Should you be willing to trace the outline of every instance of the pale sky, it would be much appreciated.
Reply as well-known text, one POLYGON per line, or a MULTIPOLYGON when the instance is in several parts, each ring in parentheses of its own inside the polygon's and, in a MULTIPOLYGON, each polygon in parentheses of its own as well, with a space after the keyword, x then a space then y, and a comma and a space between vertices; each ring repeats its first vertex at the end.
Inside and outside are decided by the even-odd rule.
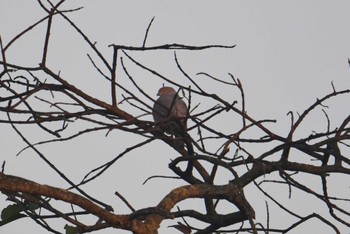
MULTIPOLYGON (((277 119, 277 123, 270 128, 280 134, 287 133, 290 122, 287 111, 301 112, 316 100, 332 91, 331 81, 338 90, 350 88, 350 68, 347 60, 350 56, 350 2, 345 0, 331 1, 319 0, 297 1, 207 1, 121 1, 103 0, 67 1, 61 9, 68 9, 84 6, 82 10, 68 15, 90 38, 107 58, 111 58, 113 49, 107 45, 114 44, 133 46, 141 46, 148 23, 155 16, 146 45, 151 46, 174 43, 199 46, 211 44, 238 45, 232 49, 213 49, 197 52, 178 51, 177 55, 182 67, 209 91, 227 97, 239 98, 239 94, 213 85, 201 76, 195 76, 199 72, 205 72, 223 79, 228 78, 228 72, 240 79, 245 89, 247 112, 256 119, 277 119)), ((92 184, 84 187, 89 193, 112 205, 117 213, 130 212, 113 194, 117 190, 130 199, 130 203, 137 209, 155 205, 172 189, 179 185, 178 181, 155 179, 142 186, 143 181, 153 175, 174 175, 168 168, 168 163, 177 155, 159 140, 125 156, 103 176, 92 184)), ((71 142, 56 143, 38 147, 51 161, 77 183, 91 169, 115 157, 126 148, 143 140, 137 136, 113 131, 105 138, 106 131, 84 136, 71 142)), ((108 84, 92 67, 86 55, 93 54, 66 22, 58 17, 53 22, 52 46, 49 50, 48 64, 83 90, 102 99, 110 100, 108 84)), ((1 161, 6 160, 5 173, 26 177, 39 183, 67 187, 66 183, 55 174, 30 150, 24 151, 19 157, 15 156, 25 145, 11 128, 2 124, 1 161)), ((0 0, 0 35, 5 44, 18 33, 42 17, 45 13, 36 1, 18 0, 0 0)), ((7 62, 29 66, 39 64, 46 25, 43 24, 13 45, 7 52, 7 62)), ((172 52, 150 52, 146 53, 129 53, 139 60, 175 80, 188 85, 177 69, 172 52)), ((163 82, 126 62, 132 74, 148 94, 155 98, 157 90, 163 82)), ((327 110, 334 128, 349 114, 349 95, 328 103, 331 107, 327 110)), ((30 230, 30 234, 47 232, 31 221, 22 220, 0 228, 1 233, 15 234, 30 230)), ((296 136, 308 136, 312 130, 326 130, 326 119, 319 109, 296 136)), ((247 197, 262 210, 257 210, 257 221, 265 223, 265 199, 248 193, 247 197)), ((292 207, 300 207, 302 214, 306 205, 318 212, 318 204, 296 194, 292 207)), ((33 143, 48 137, 40 129, 22 129, 33 143)), ((287 226, 291 222, 290 217, 279 216, 271 213, 271 222, 287 226)), ((317 223, 309 222, 305 233, 329 233, 329 230, 319 229, 317 223)), ((349 196, 349 185, 339 183, 339 193, 349 196)), ((179 233, 167 227, 171 222, 165 222, 159 233, 179 233)), ((120 75, 119 79, 124 85, 128 84, 124 75, 120 75)), ((111 229, 96 233, 116 233, 111 229)), ((218 129, 227 127, 222 123, 218 123, 218 129)), ((290 233, 301 233, 299 228, 290 233)), ((9 204, 0 202, 0 208, 9 204)), ((281 191, 277 189, 271 192, 277 194, 281 191)), ((345 227, 337 224, 345 232, 345 227)), ((287 196, 284 189, 282 195, 287 196)), ((5 197, 0 195, 2 202, 5 197)))

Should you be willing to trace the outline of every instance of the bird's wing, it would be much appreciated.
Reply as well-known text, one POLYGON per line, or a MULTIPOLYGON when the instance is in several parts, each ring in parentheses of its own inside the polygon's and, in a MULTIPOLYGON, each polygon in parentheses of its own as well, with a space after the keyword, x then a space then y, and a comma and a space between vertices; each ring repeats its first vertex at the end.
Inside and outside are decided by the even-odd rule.
POLYGON ((175 105, 173 109, 174 111, 175 109, 175 113, 176 117, 183 118, 187 116, 188 111, 187 106, 185 102, 179 98, 178 97, 175 103, 175 105))

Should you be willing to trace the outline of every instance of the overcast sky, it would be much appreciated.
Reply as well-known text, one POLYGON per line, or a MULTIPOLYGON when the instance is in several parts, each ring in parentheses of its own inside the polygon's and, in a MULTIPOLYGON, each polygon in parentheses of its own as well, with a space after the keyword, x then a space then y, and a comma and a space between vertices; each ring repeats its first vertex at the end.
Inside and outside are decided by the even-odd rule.
MULTIPOLYGON (((82 10, 68 15, 97 45, 104 55, 111 59, 112 49, 107 45, 114 44, 133 46, 141 46, 148 23, 155 16, 147 41, 148 46, 176 43, 199 46, 211 44, 236 45, 233 49, 214 49, 198 52, 177 52, 179 60, 188 73, 194 76, 199 72, 205 72, 221 78, 227 77, 228 72, 240 79, 245 89, 248 113, 257 119, 262 118, 273 118, 279 121, 273 128, 277 133, 285 133, 289 126, 288 110, 301 112, 318 98, 332 91, 331 81, 337 89, 348 89, 350 85, 350 69, 347 61, 350 56, 350 2, 345 0, 329 1, 320 0, 292 1, 126 1, 99 0, 68 1, 61 8, 67 9, 84 6, 82 10)), ((124 159, 100 180, 111 185, 106 188, 101 185, 101 189, 92 189, 91 193, 101 198, 114 199, 113 204, 117 213, 122 205, 117 198, 111 197, 116 189, 130 198, 131 202, 137 209, 154 205, 177 184, 172 181, 152 181, 145 185, 141 185, 146 178, 155 174, 172 175, 168 168, 168 164, 175 154, 168 155, 168 148, 159 141, 139 151, 131 153, 129 157, 124 159), (132 164, 137 168, 130 173, 127 166, 132 164), (156 146, 160 153, 153 151, 156 146), (101 192, 112 195, 100 195, 101 192), (161 194, 153 194, 157 190, 161 194), (123 179, 128 177, 128 183, 123 179)), ((71 143, 50 145, 41 148, 52 161, 75 181, 79 181, 89 170, 116 156, 123 148, 117 147, 120 142, 127 147, 132 145, 131 136, 122 137, 115 132, 106 137, 102 132, 93 136, 83 137, 71 143), (82 156, 84 164, 80 165, 82 156)), ((86 57, 87 46, 81 46, 82 41, 72 29, 62 19, 54 18, 52 38, 53 47, 49 49, 48 64, 66 77, 75 77, 72 82, 91 94, 108 99, 109 95, 86 57)), ((26 177, 41 183, 50 183, 56 186, 68 186, 56 175, 50 175, 50 171, 36 155, 28 150, 18 157, 14 156, 24 145, 8 126, 1 125, 3 139, 0 143, 2 151, 1 162, 7 160, 6 172, 26 177)), ((36 1, 18 0, 0 0, 0 35, 5 44, 18 33, 46 14, 36 1)), ((7 62, 33 66, 39 64, 46 24, 43 24, 8 49, 7 62)), ((134 54, 134 55, 174 79, 186 85, 186 80, 179 76, 172 54, 152 53, 134 54)), ((335 126, 349 114, 349 96, 340 99, 328 110, 335 126)), ((132 73, 153 98, 163 82, 146 75, 137 69, 132 73)), ((31 233, 47 233, 35 225, 25 221, 20 221, 0 229, 1 233, 15 234, 30 230, 31 233)), ((323 114, 319 110, 304 131, 309 133, 313 129, 324 130, 326 126, 323 114)), ((221 92, 223 96, 231 97, 229 93, 223 92, 217 87, 212 87, 203 78, 202 85, 209 91, 215 93, 221 92)), ((42 137, 38 131, 29 136, 34 142, 42 137)), ((307 233, 329 233, 310 225, 315 231, 307 233)), ((164 228, 161 233, 170 233, 174 230, 164 228)), ((127 212, 127 208, 121 207, 122 212, 127 212)), ((0 208, 7 205, 0 203, 0 208)), ((302 207, 304 201, 299 200, 302 207)), ((271 217, 273 221, 279 217, 271 217)))

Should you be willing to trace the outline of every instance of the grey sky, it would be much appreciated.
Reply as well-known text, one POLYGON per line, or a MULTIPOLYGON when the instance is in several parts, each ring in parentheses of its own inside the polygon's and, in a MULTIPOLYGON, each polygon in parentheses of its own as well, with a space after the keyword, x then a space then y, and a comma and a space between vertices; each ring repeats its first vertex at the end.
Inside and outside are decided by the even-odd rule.
MULTIPOLYGON (((280 121, 271 128, 279 133, 285 133, 290 125, 288 111, 302 111, 318 98, 332 91, 331 82, 333 81, 336 89, 345 89, 350 87, 350 70, 347 60, 350 55, 350 2, 345 0, 331 1, 318 0, 304 1, 167 1, 117 1, 105 0, 97 1, 88 0, 84 1, 67 1, 62 8, 85 6, 82 10, 68 15, 90 38, 107 57, 111 59, 112 49, 107 45, 114 44, 133 46, 141 46, 147 25, 153 16, 155 17, 147 42, 149 46, 173 43, 196 45, 218 44, 227 45, 238 45, 232 49, 212 49, 201 52, 177 52, 179 60, 188 73, 194 76, 198 72, 204 72, 223 78, 230 72, 242 81, 247 99, 247 112, 257 118, 273 118, 280 121)), ((112 204, 117 212, 128 212, 127 208, 113 195, 115 190, 130 198, 130 202, 137 208, 141 208, 154 205, 168 192, 177 185, 177 181, 153 180, 142 186, 143 180, 153 175, 172 175, 168 168, 168 164, 176 152, 169 152, 168 147, 160 142, 156 142, 140 150, 133 152, 110 169, 106 175, 93 185, 85 187, 91 194, 107 200, 112 204), (135 166, 135 171, 127 167, 131 164, 135 166), (153 148, 160 149, 156 153, 153 148), (123 179, 128 177, 128 183, 123 179)), ((129 134, 110 133, 107 138, 103 132, 94 135, 84 136, 70 143, 46 145, 40 148, 54 163, 75 181, 79 181, 91 169, 114 157, 126 147, 142 139, 129 134), (118 146, 122 141, 123 147, 118 146)), ((86 57, 87 46, 80 47, 82 41, 77 35, 65 22, 58 18, 53 23, 52 45, 48 62, 52 67, 67 77, 74 77, 73 82, 87 92, 109 100, 108 83, 100 78, 86 57)), ((57 175, 53 174, 35 154, 28 149, 18 157, 14 156, 24 145, 8 126, 1 125, 3 139, 0 143, 2 150, 1 162, 7 160, 6 173, 27 177, 40 183, 50 183, 56 186, 67 186, 57 175)), ((19 32, 44 15, 36 1, 18 0, 0 0, 0 34, 5 44, 19 32)), ((35 65, 40 62, 41 46, 47 24, 42 24, 39 28, 29 34, 14 45, 8 52, 8 62, 26 65, 35 65)), ((137 58, 186 85, 186 80, 180 77, 171 53, 154 53, 134 54, 137 58)), ((146 91, 154 98, 162 82, 141 71, 134 70, 130 69, 146 91)), ((334 121, 333 126, 337 125, 349 112, 349 96, 338 100, 328 111, 334 121)), ((32 233, 47 233, 30 221, 20 221, 0 229, 1 233, 16 234, 28 229, 32 233)), ((326 122, 321 110, 312 115, 315 119, 308 121, 301 135, 310 134, 312 130, 325 130, 326 122)), ((25 130, 33 142, 45 138, 39 130, 25 130)), ((219 87, 214 87, 202 77, 197 76, 207 90, 214 93, 222 92, 219 87)), ((264 222, 265 202, 259 200, 261 208, 257 215, 264 222)), ((329 233, 319 229, 311 224, 307 233, 329 233)), ((305 204, 304 197, 297 197, 295 206, 302 208, 305 204)), ((164 225, 160 233, 177 233, 164 225)), ((222 91, 223 96, 239 98, 239 95, 230 94, 222 91)), ((339 191, 348 195, 349 189, 339 191)), ((284 225, 289 219, 278 221, 284 225)), ((272 222, 280 217, 272 216, 272 222)), ((114 233, 110 230, 99 233, 114 233)), ((8 205, 0 203, 0 208, 8 205)), ((253 200, 253 195, 246 195, 253 200)), ((121 82, 125 82, 121 76, 121 82)))

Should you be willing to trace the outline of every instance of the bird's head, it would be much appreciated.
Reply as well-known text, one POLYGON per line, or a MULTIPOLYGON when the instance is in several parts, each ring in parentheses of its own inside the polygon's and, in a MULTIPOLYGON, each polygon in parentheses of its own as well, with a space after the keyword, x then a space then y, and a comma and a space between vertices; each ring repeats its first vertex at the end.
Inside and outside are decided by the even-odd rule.
POLYGON ((158 96, 171 95, 175 95, 176 93, 176 91, 171 87, 165 86, 161 88, 160 88, 157 94, 158 96))

